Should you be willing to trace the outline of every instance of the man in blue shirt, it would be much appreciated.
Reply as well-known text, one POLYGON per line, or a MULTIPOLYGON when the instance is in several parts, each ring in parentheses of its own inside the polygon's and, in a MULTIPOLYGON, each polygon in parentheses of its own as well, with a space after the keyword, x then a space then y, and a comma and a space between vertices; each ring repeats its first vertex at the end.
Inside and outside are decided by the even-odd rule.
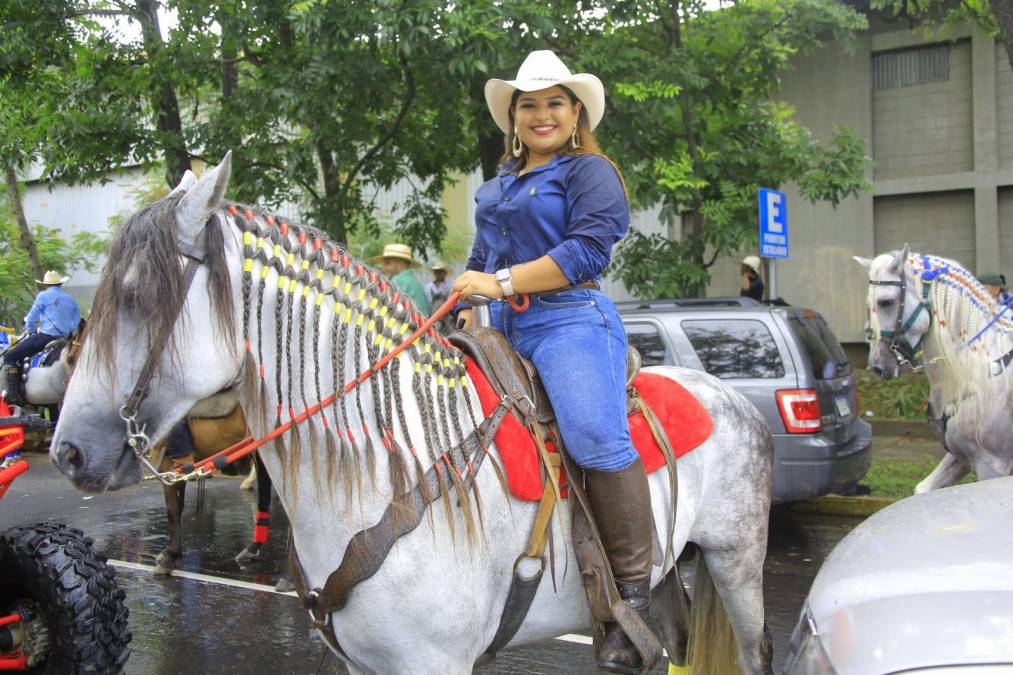
POLYGON ((3 363, 6 376, 7 400, 12 401, 21 399, 20 374, 20 363, 39 352, 51 341, 60 337, 67 338, 76 331, 81 319, 79 307, 74 299, 60 288, 70 277, 62 277, 57 271, 49 270, 42 280, 37 280, 42 287, 25 319, 25 324, 28 335, 4 354, 3 363))

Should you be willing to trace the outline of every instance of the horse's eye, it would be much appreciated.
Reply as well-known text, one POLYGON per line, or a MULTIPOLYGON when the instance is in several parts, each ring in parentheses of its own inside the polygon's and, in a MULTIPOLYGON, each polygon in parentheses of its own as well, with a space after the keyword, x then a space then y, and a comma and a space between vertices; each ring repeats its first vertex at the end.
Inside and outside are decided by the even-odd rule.
POLYGON ((896 302, 892 299, 882 299, 877 301, 877 306, 882 309, 887 309, 893 306, 896 302))

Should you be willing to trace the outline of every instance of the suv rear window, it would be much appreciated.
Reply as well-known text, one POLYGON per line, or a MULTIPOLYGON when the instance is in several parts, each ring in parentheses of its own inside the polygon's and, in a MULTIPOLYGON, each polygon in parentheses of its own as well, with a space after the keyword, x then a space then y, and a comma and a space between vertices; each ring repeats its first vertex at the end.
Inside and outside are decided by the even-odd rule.
POLYGON ((706 372, 722 379, 738 379, 757 378, 766 379, 783 377, 785 372, 778 349, 767 326, 762 321, 741 319, 733 320, 723 319, 719 320, 683 320, 681 325, 706 372))
POLYGON ((628 343, 638 350, 642 359, 642 365, 646 366, 661 365, 669 365, 673 362, 668 357, 668 351, 658 328, 652 324, 642 323, 627 323, 624 327, 627 334, 628 343))
POLYGON ((843 376, 850 372, 851 366, 842 347, 823 318, 815 312, 807 310, 800 313, 789 313, 788 322, 792 330, 804 346, 816 378, 825 380, 843 376))

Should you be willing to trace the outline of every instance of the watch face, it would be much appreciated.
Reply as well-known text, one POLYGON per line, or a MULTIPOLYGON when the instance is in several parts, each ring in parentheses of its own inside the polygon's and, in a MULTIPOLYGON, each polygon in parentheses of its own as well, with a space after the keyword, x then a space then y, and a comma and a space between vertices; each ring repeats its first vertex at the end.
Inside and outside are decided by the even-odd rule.
POLYGON ((506 281, 511 279, 511 273, 508 268, 504 268, 497 271, 495 276, 498 281, 506 281))

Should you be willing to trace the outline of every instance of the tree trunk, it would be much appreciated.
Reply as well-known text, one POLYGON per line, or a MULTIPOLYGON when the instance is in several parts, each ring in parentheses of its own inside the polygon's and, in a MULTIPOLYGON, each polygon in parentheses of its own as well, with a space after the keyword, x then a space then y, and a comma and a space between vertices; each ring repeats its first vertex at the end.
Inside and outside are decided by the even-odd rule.
POLYGON ((989 5, 995 17, 996 22, 999 27, 999 41, 1005 48, 1010 65, 1013 67, 1013 4, 1008 0, 989 0, 989 5))
POLYGON ((483 176, 483 180, 487 181, 495 177, 498 164, 504 152, 504 144, 503 137, 500 133, 490 134, 492 135, 479 133, 478 140, 478 148, 480 157, 483 176))
POLYGON ((21 243, 29 255, 35 280, 42 279, 44 274, 32 233, 25 215, 20 195, 17 176, 14 166, 8 162, 4 162, 5 179, 11 206, 19 226, 21 243))
POLYGON ((318 141, 315 146, 320 168, 325 200, 319 211, 322 222, 316 224, 329 233, 335 241, 343 246, 347 244, 347 231, 344 224, 345 220, 340 177, 337 170, 332 152, 323 141, 318 141))
POLYGON ((157 11, 158 7, 158 0, 137 0, 135 17, 141 25, 144 46, 154 73, 151 95, 156 118, 156 126, 162 137, 163 152, 166 165, 166 179, 170 188, 178 184, 184 174, 190 167, 190 156, 184 144, 180 112, 178 100, 171 81, 162 78, 158 68, 158 61, 163 51, 164 43, 162 39, 157 11))

